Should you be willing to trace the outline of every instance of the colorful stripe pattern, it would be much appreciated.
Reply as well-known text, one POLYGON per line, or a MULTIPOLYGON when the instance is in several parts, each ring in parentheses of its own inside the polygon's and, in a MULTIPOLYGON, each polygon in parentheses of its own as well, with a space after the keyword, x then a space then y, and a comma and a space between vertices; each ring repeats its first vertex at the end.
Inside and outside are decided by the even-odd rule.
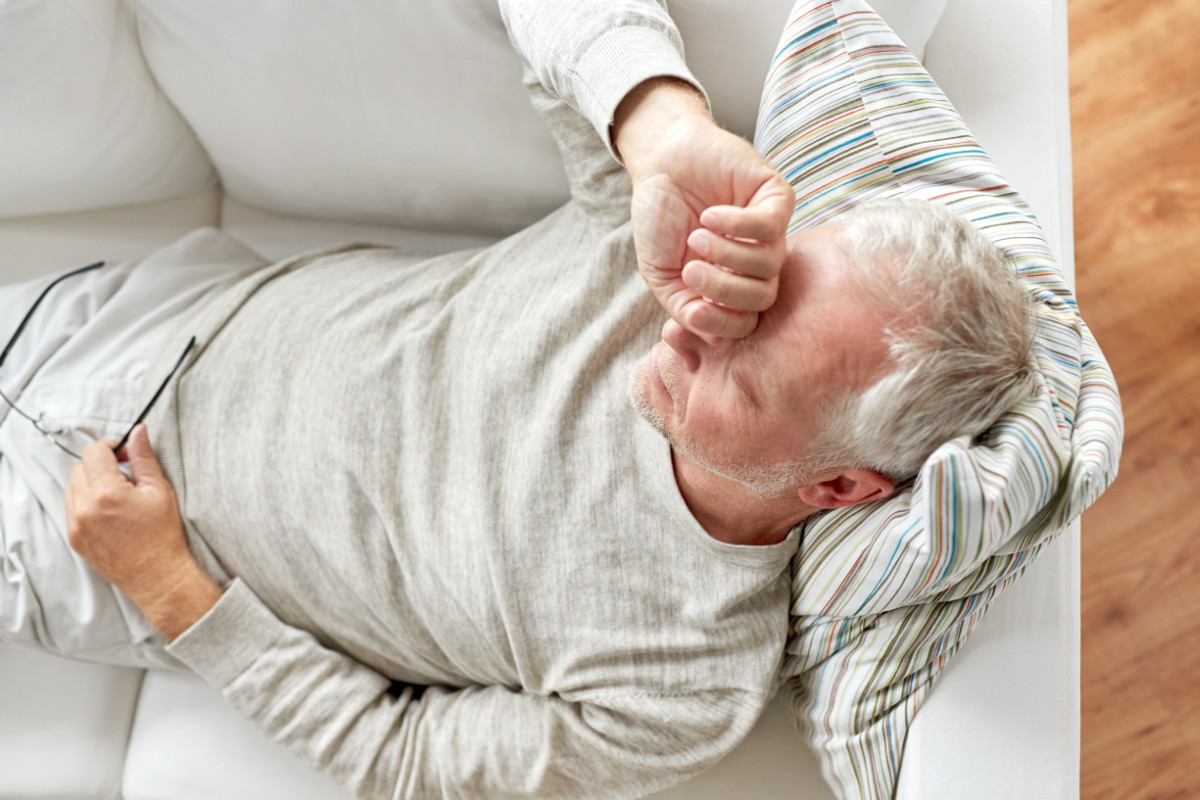
POLYGON ((821 761, 826 778, 839 798, 890 798, 893 794, 908 726, 936 676, 992 602, 1115 478, 1122 434, 1122 414, 1112 373, 1077 308, 1036 219, 1020 196, 1007 184, 928 73, 863 0, 798 0, 763 89, 756 146, 793 183, 797 196, 791 231, 830 222, 859 203, 878 198, 906 197, 944 203, 969 219, 1003 250, 1023 284, 1040 299, 1036 359, 1043 378, 1036 397, 1003 416, 978 442, 966 436, 946 443, 929 458, 912 485, 886 501, 829 512, 804 523, 802 545, 793 563, 792 625, 784 671, 792 708, 821 761))

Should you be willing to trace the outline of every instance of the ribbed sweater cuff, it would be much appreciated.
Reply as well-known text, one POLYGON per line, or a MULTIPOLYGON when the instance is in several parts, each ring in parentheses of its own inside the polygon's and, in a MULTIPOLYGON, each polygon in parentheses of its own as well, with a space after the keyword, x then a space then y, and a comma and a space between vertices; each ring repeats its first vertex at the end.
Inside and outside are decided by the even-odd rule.
POLYGON ((688 68, 681 53, 668 36, 652 28, 635 26, 621 26, 608 31, 595 40, 576 64, 574 93, 579 105, 578 111, 591 122, 613 156, 619 161, 611 136, 611 127, 617 107, 623 98, 638 85, 649 78, 667 76, 679 78, 692 84, 708 99, 702 87, 688 68))
POLYGON ((263 652, 271 648, 285 626, 240 579, 234 579, 227 587, 218 601, 204 616, 171 642, 165 649, 216 688, 224 688, 253 664, 263 652))

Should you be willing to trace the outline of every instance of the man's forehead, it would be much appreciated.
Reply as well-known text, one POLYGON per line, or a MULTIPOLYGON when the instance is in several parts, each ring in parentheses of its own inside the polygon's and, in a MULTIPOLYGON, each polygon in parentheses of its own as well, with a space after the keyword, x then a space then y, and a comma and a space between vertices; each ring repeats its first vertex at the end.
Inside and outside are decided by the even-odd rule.
POLYGON ((764 313, 760 327, 761 337, 752 337, 751 346, 758 346, 760 362, 767 347, 774 351, 782 374, 776 380, 787 389, 797 388, 785 385, 793 381, 803 382, 805 391, 822 394, 866 383, 888 356, 881 318, 851 275, 850 256, 837 234, 839 226, 827 225, 797 234, 789 242, 788 258, 781 273, 779 299, 776 306, 764 313))

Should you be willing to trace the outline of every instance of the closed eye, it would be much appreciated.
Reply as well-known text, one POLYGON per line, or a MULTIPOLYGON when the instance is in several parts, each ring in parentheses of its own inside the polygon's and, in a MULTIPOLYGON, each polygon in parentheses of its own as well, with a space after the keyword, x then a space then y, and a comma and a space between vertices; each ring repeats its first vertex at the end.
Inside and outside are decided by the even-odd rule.
POLYGON ((736 387, 750 402, 756 408, 760 406, 760 402, 756 393, 752 390, 748 381, 744 380, 742 376, 736 371, 731 374, 736 387))
POLYGON ((753 369, 747 370, 747 361, 752 355, 753 359, 752 364, 761 368, 761 360, 762 356, 756 340, 752 336, 737 340, 736 345, 736 350, 729 365, 730 373, 735 386, 749 401, 756 408, 762 408, 762 398, 759 393, 753 369), (751 352, 746 352, 747 347, 751 352))

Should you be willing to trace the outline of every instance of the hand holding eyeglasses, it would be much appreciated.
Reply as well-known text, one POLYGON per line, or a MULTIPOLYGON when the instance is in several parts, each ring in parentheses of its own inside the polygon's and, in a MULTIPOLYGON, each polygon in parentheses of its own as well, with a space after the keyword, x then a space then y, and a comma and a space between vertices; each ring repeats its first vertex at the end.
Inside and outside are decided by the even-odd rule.
MULTIPOLYGON (((2 366, 26 328, 34 313, 56 286, 68 279, 103 268, 105 262, 101 261, 71 271, 59 276, 49 283, 36 299, 17 326, 16 330, 0 353, 0 366, 2 366)), ((181 355, 142 411, 119 442, 115 442, 111 448, 115 452, 122 450, 135 428, 143 422, 166 389, 171 379, 179 370, 196 344, 196 338, 192 336, 181 355)), ((67 431, 50 430, 42 424, 43 414, 35 416, 17 405, 7 394, 0 390, 0 398, 16 413, 27 420, 54 445, 65 453, 80 460, 83 456, 61 441, 59 436, 67 431)))
POLYGON ((84 447, 81 460, 72 470, 65 496, 69 545, 101 575, 135 602, 155 627, 172 640, 212 608, 222 591, 202 569, 188 550, 175 491, 165 477, 151 447, 146 427, 138 424, 120 454, 114 452, 115 441, 103 440, 84 447), (132 480, 121 472, 118 461, 128 459, 132 480))

